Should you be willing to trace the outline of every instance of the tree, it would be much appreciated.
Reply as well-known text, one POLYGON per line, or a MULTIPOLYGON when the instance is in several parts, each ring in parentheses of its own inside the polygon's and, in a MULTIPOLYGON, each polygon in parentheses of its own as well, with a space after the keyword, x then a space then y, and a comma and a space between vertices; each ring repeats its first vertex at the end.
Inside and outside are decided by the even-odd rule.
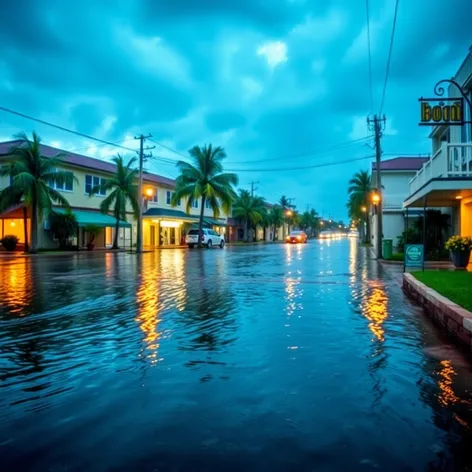
POLYGON ((74 214, 69 210, 67 210, 66 213, 60 213, 52 211, 50 215, 50 227, 52 231, 57 237, 59 240, 59 248, 65 248, 67 240, 69 237, 77 232, 77 221, 74 214))
POLYGON ((118 249, 118 238, 120 221, 127 221, 126 214, 126 206, 128 202, 131 206, 136 219, 139 215, 138 192, 136 182, 138 171, 132 167, 138 159, 135 157, 131 158, 126 165, 122 156, 119 154, 112 158, 116 166, 115 175, 91 189, 90 196, 98 192, 105 193, 109 193, 100 204, 100 211, 104 214, 108 214, 112 212, 116 220, 114 239, 112 249, 118 249))
POLYGON ((222 147, 215 147, 211 145, 195 146, 189 152, 194 164, 183 161, 177 163, 180 174, 176 181, 175 191, 171 202, 173 206, 177 206, 179 201, 183 198, 187 198, 187 205, 186 210, 188 214, 194 201, 200 200, 201 207, 200 211, 198 245, 201 246, 201 241, 205 204, 207 200, 213 212, 214 218, 218 218, 222 209, 227 214, 231 212, 232 203, 236 196, 233 186, 238 184, 238 178, 236 174, 224 172, 223 165, 226 154, 222 147))
POLYGON ((271 223, 270 216, 269 212, 265 206, 262 210, 261 216, 262 216, 260 223, 263 229, 263 239, 265 242, 266 238, 266 231, 268 227, 269 227, 271 223))
POLYGON ((12 160, 11 164, 0 171, 0 175, 11 177, 11 185, 0 191, 0 205, 8 205, 13 202, 22 200, 25 207, 31 206, 31 242, 29 250, 32 254, 37 251, 38 237, 38 223, 42 221, 44 214, 48 215, 52 211, 53 202, 66 208, 70 208, 68 201, 61 193, 50 186, 55 183, 60 184, 69 183, 76 180, 71 172, 56 170, 62 163, 63 154, 58 154, 52 158, 46 158, 41 153, 41 138, 33 131, 31 142, 23 131, 16 136, 21 142, 10 149, 9 154, 12 160))
POLYGON ((369 204, 369 199, 372 189, 371 177, 368 171, 359 171, 350 179, 349 184, 348 191, 350 198, 349 205, 357 205, 359 209, 366 223, 366 242, 370 242, 371 238, 370 233, 370 225, 368 216, 369 204), (362 213, 362 207, 365 207, 365 211, 362 213))
POLYGON ((246 190, 240 189, 239 194, 235 200, 233 206, 233 217, 243 220, 245 224, 245 241, 248 242, 249 236, 248 227, 249 229, 249 223, 253 224, 254 226, 261 222, 263 217, 263 213, 265 210, 263 198, 255 196, 256 197, 251 196, 250 192, 246 190))
POLYGON ((278 228, 282 225, 283 225, 284 219, 284 212, 282 207, 278 206, 274 206, 270 211, 269 215, 269 219, 274 228, 273 240, 275 241, 276 237, 277 229, 278 228))
POLYGON ((348 215, 352 223, 361 221, 364 223, 360 225, 360 235, 364 242, 369 242, 369 237, 366 231, 365 225, 369 226, 368 225, 367 215, 367 211, 363 212, 362 209, 362 194, 354 193, 349 196, 349 199, 346 205, 348 210, 348 215))

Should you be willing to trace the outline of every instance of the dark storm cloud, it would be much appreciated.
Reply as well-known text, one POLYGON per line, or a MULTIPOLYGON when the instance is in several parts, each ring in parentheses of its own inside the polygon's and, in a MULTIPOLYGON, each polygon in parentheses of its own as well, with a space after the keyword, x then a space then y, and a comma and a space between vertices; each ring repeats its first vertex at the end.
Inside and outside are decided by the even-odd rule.
MULTIPOLYGON (((156 138, 184 151, 196 143, 212 142, 225 146, 232 164, 242 161, 294 155, 312 151, 348 140, 354 134, 364 132, 363 121, 369 107, 366 40, 360 34, 365 25, 365 10, 349 0, 318 2, 307 0, 117 0, 112 5, 106 0, 74 2, 56 0, 6 1, 2 2, 0 77, 1 104, 88 133, 95 133, 111 120, 114 125, 105 129, 106 137, 115 141, 135 132, 152 132, 156 138)), ((391 71, 385 105, 390 125, 397 134, 385 139, 384 148, 390 152, 418 152, 429 147, 429 143, 414 138, 421 133, 416 125, 417 97, 431 92, 436 79, 453 75, 471 42, 470 22, 472 3, 460 0, 442 3, 419 0, 411 4, 400 4, 391 71)), ((332 210, 344 215, 345 184, 353 171, 367 166, 361 162, 299 173, 244 173, 242 177, 259 179, 272 200, 281 187, 287 194, 298 193, 297 203, 318 205, 315 199, 327 194, 332 210), (316 189, 310 189, 316 179, 316 189)), ((382 89, 393 14, 393 0, 371 2, 372 57, 375 101, 378 105, 382 89)), ((369 151, 360 146, 332 155, 302 159, 303 163, 346 158, 369 151)), ((68 139, 52 130, 45 129, 47 139, 68 139)), ((2 121, 17 126, 20 120, 2 115, 2 121)), ((294 163, 294 159, 263 165, 278 166, 294 163)))

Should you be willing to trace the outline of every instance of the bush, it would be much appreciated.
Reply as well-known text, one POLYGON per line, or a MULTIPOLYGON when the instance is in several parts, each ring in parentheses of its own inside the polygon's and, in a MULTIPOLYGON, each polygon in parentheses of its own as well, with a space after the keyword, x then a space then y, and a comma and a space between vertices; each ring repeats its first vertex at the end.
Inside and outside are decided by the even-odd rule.
POLYGON ((69 210, 65 213, 61 213, 51 212, 49 217, 51 230, 56 237, 59 241, 59 248, 65 248, 68 240, 71 236, 76 234, 77 228, 77 222, 75 217, 69 210))
POLYGON ((465 237, 455 235, 449 238, 445 245, 445 249, 452 251, 470 251, 472 248, 472 238, 467 236, 463 236, 465 237))
POLYGON ((7 251, 14 251, 19 241, 19 238, 13 235, 6 235, 2 240, 1 238, 0 242, 7 251))

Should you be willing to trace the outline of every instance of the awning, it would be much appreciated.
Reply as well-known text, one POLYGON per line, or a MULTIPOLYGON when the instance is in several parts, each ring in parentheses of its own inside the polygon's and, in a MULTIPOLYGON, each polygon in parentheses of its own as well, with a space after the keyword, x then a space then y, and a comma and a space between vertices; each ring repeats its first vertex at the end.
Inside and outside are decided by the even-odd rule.
MULTIPOLYGON (((98 212, 93 211, 81 210, 72 209, 71 211, 76 218, 78 226, 81 227, 89 225, 94 225, 100 227, 116 227, 116 219, 112 216, 108 215, 98 212)), ((120 219, 119 228, 130 228, 131 224, 120 219)), ((54 208, 53 212, 65 214, 67 210, 64 208, 54 208)))
POLYGON ((207 225, 214 226, 225 227, 227 226, 224 220, 217 220, 212 218, 204 217, 204 223, 206 223, 207 225))
POLYGON ((154 208, 150 208, 142 215, 145 217, 152 217, 156 218, 165 219, 179 220, 189 222, 194 222, 199 220, 197 216, 189 215, 182 211, 170 209, 154 208))

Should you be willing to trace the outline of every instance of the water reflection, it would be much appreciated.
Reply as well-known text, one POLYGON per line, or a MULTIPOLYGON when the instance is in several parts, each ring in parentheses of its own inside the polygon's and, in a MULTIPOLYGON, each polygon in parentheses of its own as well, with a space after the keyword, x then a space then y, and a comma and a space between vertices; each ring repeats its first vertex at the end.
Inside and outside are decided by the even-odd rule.
POLYGON ((388 300, 382 283, 377 281, 371 281, 368 288, 368 292, 364 301, 361 307, 362 313, 369 321, 368 327, 377 340, 383 343, 385 331, 383 326, 388 316, 387 300, 388 300))
POLYGON ((451 404, 455 403, 459 401, 458 397, 455 394, 452 386, 453 382, 453 377, 456 373, 452 365, 450 360, 442 360, 440 363, 441 367, 438 373, 439 378, 438 379, 439 394, 438 397, 440 404, 446 407, 451 404))

